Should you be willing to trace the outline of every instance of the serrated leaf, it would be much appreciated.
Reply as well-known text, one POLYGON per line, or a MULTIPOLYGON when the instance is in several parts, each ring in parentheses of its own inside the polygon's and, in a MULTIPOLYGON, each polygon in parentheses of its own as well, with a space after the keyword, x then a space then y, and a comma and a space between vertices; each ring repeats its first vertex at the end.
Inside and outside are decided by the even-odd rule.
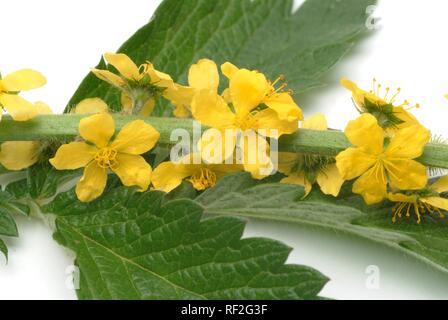
POLYGON ((48 164, 44 164, 42 163, 31 167, 26 170, 26 178, 7 185, 6 191, 17 199, 28 197, 37 200, 42 200, 50 198, 56 195, 57 191, 60 186, 81 175, 79 171, 58 171, 48 164))
POLYGON ((405 219, 392 224, 392 203, 386 202, 380 205, 370 206, 365 205, 362 199, 352 193, 348 184, 338 198, 323 195, 318 191, 314 191, 306 200, 300 200, 304 194, 303 188, 298 186, 278 184, 266 184, 255 182, 246 174, 238 174, 226 177, 219 182, 216 187, 205 192, 196 199, 204 208, 206 214, 265 219, 318 227, 340 233, 355 235, 394 249, 422 261, 430 266, 448 273, 448 221, 426 215, 420 225, 413 219, 405 219))
POLYGON ((242 220, 230 217, 218 217, 201 220, 203 208, 191 200, 166 201, 163 193, 153 192, 135 194, 128 189, 119 188, 113 190, 97 201, 89 204, 79 203, 73 191, 61 194, 45 208, 47 212, 57 215, 55 239, 76 253, 76 262, 80 269, 80 288, 77 295, 82 299, 315 299, 328 279, 308 267, 284 264, 292 249, 274 240, 258 238, 241 240, 245 224, 242 220))
POLYGON ((17 225, 5 206, 5 204, 1 204, 0 207, 0 235, 5 236, 16 237, 18 236, 18 232, 17 225))
MULTIPOLYGON (((118 51, 128 54, 136 63, 142 63, 149 59, 157 67, 173 76, 175 80, 185 84, 189 66, 201 58, 207 57, 214 60, 219 64, 230 61, 242 67, 261 70, 274 79, 281 74, 285 74, 290 87, 298 93, 320 85, 320 78, 350 49, 354 37, 365 28, 366 8, 376 2, 375 0, 307 0, 297 13, 292 13, 292 0, 221 0, 217 1, 203 0, 164 0, 149 23, 132 36, 118 51)), ((117 91, 90 74, 82 83, 69 104, 67 111, 83 99, 91 97, 100 97, 106 100, 112 108, 118 109, 120 104, 117 91)), ((105 68, 103 59, 98 67, 105 68)), ((163 110, 159 110, 159 115, 163 115, 163 110)))

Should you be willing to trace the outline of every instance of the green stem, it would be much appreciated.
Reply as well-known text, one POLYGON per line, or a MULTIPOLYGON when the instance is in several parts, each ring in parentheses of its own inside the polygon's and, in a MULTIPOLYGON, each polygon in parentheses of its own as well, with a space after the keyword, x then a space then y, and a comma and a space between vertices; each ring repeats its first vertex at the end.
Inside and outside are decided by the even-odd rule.
MULTIPOLYGON (((46 140, 50 139, 63 141, 78 136, 78 131, 79 121, 86 115, 78 115, 66 114, 64 115, 50 115, 40 116, 26 122, 15 122, 9 116, 4 116, 0 123, 0 141, 46 140)), ((343 133, 339 131, 317 131, 301 129, 300 131, 292 135, 282 137, 279 142, 279 151, 318 154, 328 156, 334 156, 351 146, 343 133)), ((171 134, 174 129, 185 129, 192 138, 193 130, 193 120, 189 119, 165 118, 144 118, 143 120, 158 130, 161 135, 159 143, 169 145, 176 144, 178 141, 171 141, 171 134)), ((448 146, 441 144, 432 144, 426 145, 424 155, 418 160, 427 166, 448 169, 448 146)), ((114 115, 117 130, 121 129, 126 123, 140 118, 133 116, 114 115)))

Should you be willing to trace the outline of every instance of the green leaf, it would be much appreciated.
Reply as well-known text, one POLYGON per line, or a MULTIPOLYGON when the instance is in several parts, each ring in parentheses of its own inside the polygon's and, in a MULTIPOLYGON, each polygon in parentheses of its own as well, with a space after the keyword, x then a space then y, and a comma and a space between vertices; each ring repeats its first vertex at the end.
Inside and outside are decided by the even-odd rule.
POLYGON ((8 259, 8 249, 6 245, 2 239, 0 239, 0 251, 5 257, 7 261, 8 259))
POLYGON ((128 189, 116 188, 97 201, 89 204, 79 203, 73 191, 61 194, 45 208, 47 212, 57 215, 55 239, 76 253, 76 262, 80 269, 80 288, 77 295, 82 299, 315 299, 328 279, 306 266, 284 265, 292 249, 276 241, 261 238, 241 239, 245 224, 242 220, 231 217, 217 217, 201 220, 203 211, 202 207, 190 200, 167 201, 162 193, 156 192, 136 194, 128 189))
MULTIPOLYGON (((355 36, 365 29, 366 9, 369 5, 375 4, 376 0, 307 0, 297 12, 292 13, 292 0, 221 0, 217 1, 203 0, 164 0, 149 23, 134 34, 118 51, 127 54, 139 64, 149 60, 159 69, 170 74, 175 80, 185 84, 189 66, 201 58, 211 58, 219 64, 229 61, 241 67, 261 70, 273 79, 281 74, 285 74, 289 85, 297 94, 321 84, 320 79, 351 47, 355 36)), ((106 100, 113 109, 118 110, 120 105, 118 91, 89 73, 69 103, 67 111, 83 99, 91 97, 100 97, 106 100)), ((100 60, 99 68, 105 68, 104 60, 100 60)), ((163 110, 159 110, 159 115, 163 114, 163 110)))
POLYGON ((322 228, 340 233, 355 235, 394 249, 422 261, 432 267, 448 273, 448 220, 426 215, 420 225, 416 223, 415 219, 405 219, 392 224, 392 203, 386 202, 380 205, 372 206, 365 205, 362 199, 352 193, 350 185, 346 186, 338 198, 323 195, 319 191, 315 191, 305 200, 300 200, 304 194, 303 187, 275 183, 271 184, 264 184, 254 181, 246 174, 238 174, 226 177, 219 182, 216 187, 205 192, 196 199, 204 208, 206 214, 226 216, 239 216, 249 218, 266 219, 322 228))
POLYGON ((4 204, 2 202, 2 205, 0 205, 0 235, 13 237, 17 237, 18 235, 18 231, 17 226, 13 218, 12 218, 4 204))
POLYGON ((26 174, 26 178, 8 185, 6 191, 17 199, 28 197, 37 201, 43 201, 55 196, 61 186, 81 175, 79 171, 59 171, 54 169, 50 164, 41 164, 35 165, 25 170, 26 174))

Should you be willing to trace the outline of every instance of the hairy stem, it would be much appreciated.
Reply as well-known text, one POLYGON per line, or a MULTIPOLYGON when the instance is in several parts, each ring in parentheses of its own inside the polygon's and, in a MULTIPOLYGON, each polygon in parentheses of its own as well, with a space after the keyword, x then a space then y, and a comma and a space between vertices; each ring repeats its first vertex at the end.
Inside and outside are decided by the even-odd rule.
MULTIPOLYGON (((48 140, 50 139, 63 141, 78 136, 78 131, 79 121, 86 115, 78 115, 66 114, 64 115, 50 115, 40 116, 26 122, 15 122, 9 116, 4 116, 0 123, 0 141, 48 140)), ((339 131, 316 131, 303 129, 292 135, 282 137, 279 142, 279 151, 315 154, 329 156, 335 156, 340 152, 351 146, 343 133, 339 131)), ((144 118, 143 120, 157 129, 161 135, 159 143, 169 145, 175 144, 179 141, 172 141, 171 138, 172 131, 176 129, 183 129, 193 137, 193 120, 189 119, 165 118, 144 118)), ((448 146, 441 144, 431 144, 427 145, 423 156, 418 160, 426 166, 448 169, 448 146)), ((137 119, 142 119, 135 116, 114 115, 117 131, 127 123, 137 119)), ((203 126, 202 130, 207 129, 203 126)))

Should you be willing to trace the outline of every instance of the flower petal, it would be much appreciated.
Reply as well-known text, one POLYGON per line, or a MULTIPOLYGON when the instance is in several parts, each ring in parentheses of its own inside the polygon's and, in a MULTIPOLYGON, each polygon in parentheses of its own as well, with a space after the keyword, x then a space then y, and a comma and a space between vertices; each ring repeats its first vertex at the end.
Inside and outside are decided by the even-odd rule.
POLYGON ((419 125, 414 126, 402 129, 396 132, 394 137, 391 140, 386 150, 386 154, 388 157, 414 159, 420 157, 423 153, 424 147, 429 143, 431 135, 427 129, 419 125))
POLYGON ((184 118, 182 119, 189 118, 191 115, 191 113, 189 109, 183 104, 175 104, 175 110, 173 111, 173 115, 177 118, 184 118))
POLYGON ((387 197, 390 201, 394 202, 403 203, 416 203, 417 201, 417 199, 415 195, 407 195, 400 193, 389 193, 387 197))
POLYGON ((192 114, 194 118, 202 124, 214 128, 222 129, 229 128, 233 126, 235 120, 235 116, 223 98, 216 93, 212 91, 208 90, 201 90, 194 98, 191 105, 192 109, 192 114))
POLYGON ((427 184, 428 178, 426 167, 418 162, 413 160, 403 159, 389 159, 383 163, 386 169, 392 186, 401 190, 416 190, 424 188, 427 184))
POLYGON ((294 101, 292 97, 289 93, 277 93, 270 96, 263 101, 268 107, 276 112, 281 120, 292 121, 296 121, 303 120, 303 116, 302 111, 298 105, 294 101))
POLYGON ((174 89, 165 91, 164 97, 170 101, 176 108, 173 114, 177 117, 182 118, 190 117, 191 113, 190 110, 192 101, 197 91, 197 90, 191 87, 182 86, 175 83, 174 89))
POLYGON ((90 202, 98 198, 103 193, 106 186, 107 180, 107 169, 99 167, 95 161, 92 161, 85 169, 82 177, 78 183, 76 187, 76 192, 78 199, 82 202, 90 202))
POLYGON ((415 116, 413 115, 409 112, 404 109, 404 107, 395 107, 393 110, 395 116, 404 122, 396 126, 400 129, 413 126, 416 125, 421 125, 415 116))
POLYGON ((379 164, 377 164, 358 179, 355 182, 352 189, 354 193, 362 195, 367 205, 371 205, 376 204, 380 202, 386 198, 387 194, 387 181, 383 166, 379 164))
POLYGON ((34 89, 39 88, 46 84, 46 80, 44 76, 40 73, 36 71, 29 69, 23 69, 10 74, 0 80, 1 86, 5 92, 14 92, 25 91, 34 89))
POLYGON ((90 142, 95 144, 99 148, 105 147, 109 142, 115 131, 115 123, 111 115, 107 113, 102 113, 87 117, 81 120, 79 126, 79 130, 81 137, 90 142))
POLYGON ((41 115, 49 114, 53 114, 53 112, 52 110, 46 103, 42 102, 38 101, 40 102, 36 102, 34 106, 37 111, 38 114, 41 115))
POLYGON ((155 99, 154 98, 150 98, 143 106, 138 115, 142 117, 149 117, 152 113, 155 107, 156 103, 155 99))
POLYGON ((303 129, 308 129, 320 131, 326 131, 328 127, 326 117, 321 113, 317 113, 310 118, 303 121, 302 126, 303 129))
POLYGON ((360 148, 364 151, 371 154, 376 155, 383 153, 384 133, 383 129, 379 126, 375 117, 369 114, 363 114, 357 120, 350 121, 345 131, 346 136, 352 144, 360 148))
POLYGON ((121 93, 120 100, 122 107, 122 111, 123 111, 128 114, 132 114, 133 109, 134 105, 134 102, 130 95, 125 91, 122 91, 121 93))
POLYGON ((448 211, 448 199, 443 198, 439 197, 430 197, 428 198, 421 198, 420 200, 424 203, 428 204, 436 208, 443 209, 441 210, 448 211))
POLYGON ((123 153, 135 155, 139 155, 145 153, 149 151, 155 146, 158 141, 160 137, 159 132, 150 125, 141 120, 137 120, 129 123, 124 126, 115 139, 111 144, 111 147, 116 149, 118 152, 123 153))
POLYGON ((153 64, 149 63, 147 63, 143 66, 145 66, 145 73, 149 75, 151 79, 151 83, 159 87, 165 88, 168 90, 166 91, 172 90, 176 90, 174 82, 170 75, 167 74, 159 71, 155 69, 153 64))
POLYGON ((106 61, 117 69, 120 74, 126 78, 132 80, 139 80, 140 73, 139 69, 136 65, 126 54, 122 54, 106 53, 104 56, 106 61))
POLYGON ((188 78, 189 84, 192 87, 198 90, 207 89, 216 92, 218 91, 219 81, 219 76, 218 69, 216 65, 212 60, 206 59, 201 59, 195 64, 190 67, 188 78))
POLYGON ((17 95, 9 94, 0 94, 0 103, 8 112, 15 121, 27 121, 37 116, 39 111, 34 105, 21 97, 17 95))
POLYGON ((357 148, 349 148, 339 154, 336 158, 336 165, 343 178, 346 180, 351 180, 361 175, 374 166, 377 160, 375 157, 357 148))
POLYGON ((337 197, 345 180, 342 177, 337 168, 335 164, 332 164, 322 171, 324 172, 319 172, 316 180, 319 185, 321 190, 324 194, 331 195, 337 197))
POLYGON ((444 176, 440 178, 439 178, 435 183, 430 186, 430 189, 435 191, 439 193, 444 193, 448 192, 448 176, 444 176))
POLYGON ((155 189, 169 193, 180 185, 184 179, 194 174, 197 169, 201 167, 201 165, 190 165, 178 164, 171 162, 164 162, 159 165, 154 171, 152 175, 152 183, 155 189))
POLYGON ((287 177, 281 180, 281 183, 284 184, 299 185, 304 187, 305 191, 305 193, 304 198, 308 196, 312 190, 312 185, 305 177, 305 176, 303 172, 298 172, 300 173, 294 173, 287 177))
POLYGON ((124 80, 119 76, 111 72, 106 70, 92 69, 91 72, 98 78, 112 85, 113 86, 120 88, 124 87, 126 84, 124 80))
POLYGON ((245 69, 241 69, 235 73, 230 80, 230 84, 229 86, 231 98, 238 116, 243 117, 250 113, 253 109, 257 107, 262 103, 270 89, 270 86, 265 76, 258 72, 245 69))
POLYGON ((270 150, 269 145, 266 139, 254 133, 254 132, 244 132, 239 142, 239 147, 241 151, 241 158, 238 163, 242 163, 246 172, 249 172, 254 179, 260 180, 265 178, 271 175, 274 171, 274 165, 270 157, 270 150))
POLYGON ((219 164, 234 158, 236 144, 237 142, 237 137, 238 133, 237 130, 230 130, 230 129, 223 131, 213 128, 212 128, 205 131, 199 141, 197 146, 202 158, 206 163, 211 164, 219 164))
POLYGON ((298 121, 293 121, 281 120, 276 112, 270 109, 265 109, 255 114, 254 118, 257 122, 257 126, 252 129, 257 129, 261 135, 277 139, 281 136, 285 134, 291 134, 295 132, 299 129, 298 121))
POLYGON ((113 172, 117 174, 124 185, 129 187, 132 186, 137 186, 140 188, 139 191, 143 192, 147 190, 151 182, 152 169, 150 165, 147 163, 143 157, 136 155, 118 153, 116 158, 118 165, 112 168, 113 172))
POLYGON ((229 79, 231 79, 239 69, 238 67, 229 62, 227 62, 221 65, 221 72, 229 79))
POLYGON ((89 162, 93 160, 98 149, 93 146, 87 144, 83 142, 73 142, 68 144, 62 145, 57 151, 55 157, 49 160, 53 167, 54 167, 58 170, 74 170, 83 167, 87 166, 89 162))
POLYGON ((38 161, 40 153, 41 143, 34 141, 18 141, 16 142, 6 142, 1 144, 0 158, 0 162, 6 169, 14 171, 19 171, 32 166, 38 161))
POLYGON ((93 114, 105 112, 108 112, 108 106, 102 99, 98 98, 90 98, 82 100, 79 104, 78 102, 77 106, 74 109, 74 113, 77 114, 93 114))
POLYGON ((356 104, 357 105, 362 108, 365 106, 365 99, 367 99, 371 102, 379 105, 383 105, 387 104, 387 102, 373 94, 365 91, 359 88, 355 83, 351 81, 346 79, 342 79, 341 81, 341 85, 352 92, 353 99, 356 104))

